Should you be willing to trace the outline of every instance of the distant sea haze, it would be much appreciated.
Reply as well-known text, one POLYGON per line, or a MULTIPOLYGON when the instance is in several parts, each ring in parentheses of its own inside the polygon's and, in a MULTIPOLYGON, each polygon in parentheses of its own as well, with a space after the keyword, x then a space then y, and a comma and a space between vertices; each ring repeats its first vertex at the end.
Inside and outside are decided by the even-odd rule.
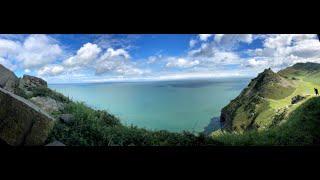
POLYGON ((239 94, 244 87, 246 87, 251 78, 220 78, 218 79, 178 80, 174 81, 136 82, 89 83, 73 84, 51 84, 49 87, 77 101, 81 101, 94 108, 106 110, 110 113, 115 115, 120 118, 123 123, 127 125, 134 125, 153 130, 166 130, 174 132, 188 131, 193 132, 203 132, 210 122, 213 117, 219 117, 221 109, 239 94))

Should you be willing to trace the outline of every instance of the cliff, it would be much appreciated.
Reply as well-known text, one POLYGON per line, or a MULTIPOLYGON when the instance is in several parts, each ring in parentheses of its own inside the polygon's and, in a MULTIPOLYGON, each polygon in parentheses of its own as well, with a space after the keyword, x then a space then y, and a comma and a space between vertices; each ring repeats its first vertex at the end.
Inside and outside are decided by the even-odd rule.
POLYGON ((46 87, 47 83, 42 79, 30 76, 25 76, 20 79, 11 71, 0 64, 0 137, 1 141, 7 144, 15 146, 26 145, 43 145, 47 139, 54 122, 54 118, 53 118, 45 111, 33 103, 25 98, 18 95, 22 94, 25 95, 29 92, 29 95, 34 94, 34 88, 46 87))
POLYGON ((299 105, 299 103, 292 103, 295 98, 300 96, 303 102, 313 94, 313 88, 319 87, 320 83, 319 81, 320 73, 320 64, 312 63, 299 63, 282 70, 277 73, 274 72, 270 69, 266 69, 250 82, 246 88, 240 93, 240 95, 230 102, 227 106, 222 109, 220 119, 223 124, 223 129, 229 131, 236 131, 241 132, 249 130, 253 130, 266 129, 281 123, 285 116, 299 105))
POLYGON ((33 104, 29 101, 14 94, 4 89, 0 88, 0 138, 8 144, 13 146, 24 145, 43 145, 48 136, 49 132, 52 128, 54 119, 49 115, 38 107, 33 104))
POLYGON ((0 64, 0 88, 3 88, 11 92, 14 92, 16 86, 18 85, 19 81, 18 77, 12 72, 8 69, 4 67, 4 66, 0 64))

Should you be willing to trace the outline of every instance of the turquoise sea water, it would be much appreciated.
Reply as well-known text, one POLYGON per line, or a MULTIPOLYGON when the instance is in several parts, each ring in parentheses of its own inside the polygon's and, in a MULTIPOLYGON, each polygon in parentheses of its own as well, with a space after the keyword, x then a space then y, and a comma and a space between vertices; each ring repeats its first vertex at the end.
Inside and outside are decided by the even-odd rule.
POLYGON ((244 87, 249 83, 249 78, 241 78, 233 79, 229 78, 227 79, 213 79, 169 81, 147 82, 122 82, 75 84, 51 84, 49 87, 68 96, 77 101, 82 101, 93 108, 106 110, 111 113, 119 117, 124 124, 131 125, 131 124, 149 129, 156 130, 164 129, 170 131, 179 132, 185 130, 197 132, 201 132, 209 123, 212 117, 220 116, 220 110, 239 94, 244 87))

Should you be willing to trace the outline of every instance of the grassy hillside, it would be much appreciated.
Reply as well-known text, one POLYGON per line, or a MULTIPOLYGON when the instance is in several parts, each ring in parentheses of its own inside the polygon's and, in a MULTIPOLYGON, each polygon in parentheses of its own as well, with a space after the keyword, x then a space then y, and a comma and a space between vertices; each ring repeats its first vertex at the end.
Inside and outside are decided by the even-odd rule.
POLYGON ((295 89, 296 83, 289 79, 285 78, 267 68, 265 71, 259 74, 256 78, 252 79, 247 88, 244 89, 238 97, 230 102, 227 106, 222 109, 221 120, 224 124, 224 129, 230 131, 236 131, 240 132, 248 130, 268 128, 272 123, 274 117, 279 109, 274 109, 274 105, 273 103, 290 96, 294 93, 295 89))
POLYGON ((49 137, 48 142, 55 140, 58 140, 67 145, 76 146, 150 146, 190 146, 213 145, 221 144, 209 137, 206 137, 203 133, 196 135, 188 132, 178 133, 174 133, 166 131, 152 131, 132 126, 126 126, 121 124, 119 119, 105 111, 95 110, 82 103, 76 102, 69 102, 61 112, 56 112, 52 115, 56 117, 63 113, 73 114, 75 116, 75 120, 70 123, 65 123, 57 121, 49 137))
POLYGON ((215 139, 225 144, 238 145, 282 145, 291 144, 295 145, 312 144, 318 143, 317 138, 319 138, 320 127, 318 123, 320 119, 320 99, 314 95, 314 88, 320 89, 320 64, 312 63, 300 63, 275 73, 267 72, 267 70, 260 74, 257 78, 253 79, 246 89, 234 100, 222 110, 222 116, 229 116, 229 127, 211 134, 215 139), (290 90, 281 87, 284 83, 290 85, 290 90), (292 100, 298 97, 302 99, 296 103, 292 103, 292 100), (255 113, 252 117, 248 115, 255 113), (267 80, 264 76, 269 76, 267 80), (260 89, 257 91, 252 91, 255 89, 260 89))
POLYGON ((226 145, 299 145, 297 146, 303 145, 320 144, 320 97, 312 97, 302 102, 300 102, 299 106, 287 117, 285 122, 279 126, 272 127, 266 130, 258 131, 251 131, 243 133, 230 133, 219 131, 212 134, 213 139, 221 142, 226 145))

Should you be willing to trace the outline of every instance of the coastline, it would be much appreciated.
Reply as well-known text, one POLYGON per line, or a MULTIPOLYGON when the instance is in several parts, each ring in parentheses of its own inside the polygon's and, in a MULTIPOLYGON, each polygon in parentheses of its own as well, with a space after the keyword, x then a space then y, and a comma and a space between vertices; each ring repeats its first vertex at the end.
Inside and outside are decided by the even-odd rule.
POLYGON ((213 132, 217 130, 222 128, 222 125, 220 121, 220 117, 212 117, 209 124, 205 127, 203 133, 204 131, 204 134, 208 136, 209 135, 213 132))

